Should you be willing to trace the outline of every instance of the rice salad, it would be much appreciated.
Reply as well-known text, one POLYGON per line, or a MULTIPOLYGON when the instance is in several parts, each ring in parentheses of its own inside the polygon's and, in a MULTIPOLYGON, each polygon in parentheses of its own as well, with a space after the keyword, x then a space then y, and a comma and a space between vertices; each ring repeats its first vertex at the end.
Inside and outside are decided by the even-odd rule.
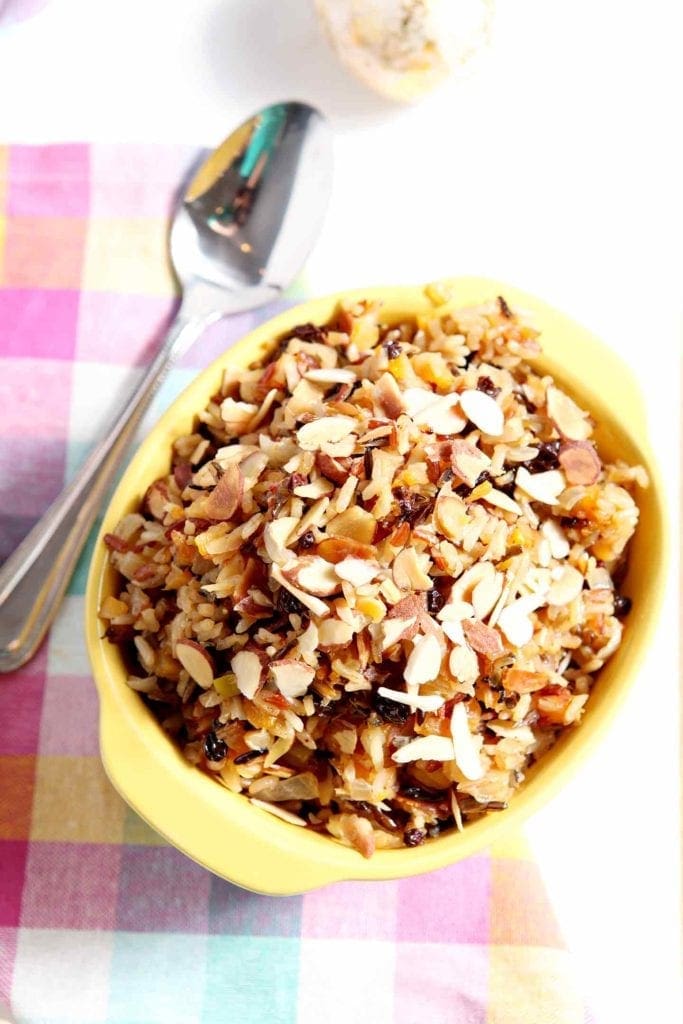
POLYGON ((634 491, 648 482, 643 468, 603 461, 592 439, 594 422, 555 381, 532 366, 540 351, 538 330, 500 295, 477 307, 461 308, 443 285, 429 287, 430 311, 393 325, 384 324, 379 302, 343 301, 330 324, 303 324, 287 333, 259 366, 225 368, 219 388, 189 434, 174 441, 170 473, 151 483, 139 510, 125 516, 104 541, 120 578, 119 592, 104 599, 99 610, 108 639, 121 646, 129 667, 129 681, 190 761, 228 789, 294 825, 324 833, 370 857, 375 850, 417 845, 506 807, 533 763, 583 717, 596 675, 619 645, 630 600, 619 592, 628 545, 639 519, 634 491))

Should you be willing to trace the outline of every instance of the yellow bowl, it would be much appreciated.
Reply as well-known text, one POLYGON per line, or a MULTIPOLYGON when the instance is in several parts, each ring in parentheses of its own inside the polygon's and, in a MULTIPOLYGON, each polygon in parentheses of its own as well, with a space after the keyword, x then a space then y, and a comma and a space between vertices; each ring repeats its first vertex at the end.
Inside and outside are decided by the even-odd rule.
MULTIPOLYGON (((638 390, 624 363, 581 327, 537 299, 501 283, 485 279, 463 278, 454 281, 461 304, 477 303, 502 293, 511 304, 530 311, 542 333, 543 354, 535 363, 552 374, 596 417, 598 447, 607 458, 619 456, 647 467, 652 486, 639 494, 641 521, 632 545, 625 591, 634 599, 621 646, 599 677, 580 727, 568 732, 537 765, 506 811, 491 815, 415 849, 380 851, 370 860, 324 836, 285 823, 223 788, 185 760, 126 682, 125 666, 118 648, 104 639, 97 611, 103 597, 116 591, 116 575, 109 566, 102 535, 113 530, 121 517, 136 508, 149 483, 169 470, 172 440, 192 430, 194 418, 217 389, 224 366, 247 366, 264 355, 276 338, 300 322, 326 323, 335 311, 340 294, 307 302, 282 314, 256 329, 200 374, 166 412, 137 451, 107 509, 91 563, 86 596, 87 644, 100 699, 100 742, 104 766, 114 786, 138 814, 180 850, 215 873, 247 889, 268 894, 295 894, 343 879, 387 879, 424 873, 467 857, 515 827, 558 791, 603 733, 634 678, 653 631, 665 576, 665 519, 657 470, 645 437, 644 411, 638 390)), ((421 287, 382 287, 358 290, 355 295, 384 301, 383 318, 392 323, 430 308, 421 287)))

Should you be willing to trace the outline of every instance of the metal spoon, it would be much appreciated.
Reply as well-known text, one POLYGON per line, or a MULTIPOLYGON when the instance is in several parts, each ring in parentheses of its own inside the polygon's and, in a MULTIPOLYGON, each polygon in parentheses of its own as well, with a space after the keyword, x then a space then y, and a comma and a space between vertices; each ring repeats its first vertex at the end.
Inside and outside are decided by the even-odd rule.
POLYGON ((79 472, 0 569, 0 672, 12 671, 31 658, 52 621, 106 491, 141 418, 170 367, 208 325, 226 315, 258 307, 276 298, 298 272, 318 235, 329 198, 331 182, 331 131, 320 113, 304 103, 292 102, 272 105, 248 120, 218 147, 197 171, 176 211, 169 239, 172 261, 183 291, 182 301, 163 345, 138 387, 102 441, 92 451, 79 472))

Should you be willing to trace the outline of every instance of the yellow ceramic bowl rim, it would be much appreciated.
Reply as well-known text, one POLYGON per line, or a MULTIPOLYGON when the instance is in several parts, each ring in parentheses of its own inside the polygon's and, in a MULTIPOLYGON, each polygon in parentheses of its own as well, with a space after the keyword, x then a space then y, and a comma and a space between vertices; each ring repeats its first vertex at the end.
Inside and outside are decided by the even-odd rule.
POLYGON ((439 868, 475 853, 517 826, 559 790, 603 734, 634 677, 655 626, 657 609, 664 588, 666 533, 658 471, 645 437, 645 417, 638 388, 623 362, 583 328, 543 302, 511 286, 487 279, 469 277, 453 279, 458 306, 482 302, 502 293, 511 306, 529 311, 542 332, 543 356, 533 362, 551 374, 592 411, 599 425, 596 435, 602 450, 645 465, 653 483, 640 500, 641 526, 635 538, 643 552, 630 560, 644 568, 647 549, 651 557, 624 635, 623 645, 599 678, 581 725, 563 737, 532 772, 507 809, 414 849, 379 851, 369 860, 328 838, 283 822, 228 791, 188 763, 162 731, 140 699, 125 683, 125 670, 119 650, 103 638, 97 608, 115 582, 101 537, 112 530, 122 515, 136 507, 148 484, 168 468, 172 440, 191 429, 192 419, 218 387, 223 366, 246 366, 261 358, 279 336, 301 322, 327 323, 342 297, 381 299, 384 319, 393 322, 431 309, 422 287, 379 287, 358 289, 302 303, 258 327, 202 372, 167 410, 136 452, 107 508, 91 562, 85 602, 87 646, 100 699, 100 742, 103 762, 110 780, 133 809, 171 843, 213 872, 247 889, 270 894, 295 894, 338 880, 406 877, 439 868), (646 531, 646 548, 639 534, 646 531))

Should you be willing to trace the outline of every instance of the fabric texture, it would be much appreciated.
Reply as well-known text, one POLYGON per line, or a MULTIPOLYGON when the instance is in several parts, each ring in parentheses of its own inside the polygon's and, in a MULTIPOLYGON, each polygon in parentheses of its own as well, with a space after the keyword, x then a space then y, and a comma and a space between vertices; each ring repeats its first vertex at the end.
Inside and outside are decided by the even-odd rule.
MULTIPOLYGON (((207 872, 168 845, 130 810, 105 777, 98 755, 97 695, 88 664, 82 627, 84 592, 91 537, 50 635, 33 662, 0 681, 0 1002, 9 1004, 18 1024, 186 1024, 253 1019, 275 1024, 340 1024, 368 1020, 381 1024, 578 1024, 591 1020, 537 868, 521 835, 454 866, 420 878, 379 883, 342 883, 302 896, 271 898, 248 893, 207 872)), ((167 224, 177 185, 199 154, 187 146, 73 145, 0 148, 0 560, 13 550, 74 471, 153 353, 175 305, 174 285, 166 253, 167 224)), ((252 327, 307 293, 302 279, 281 303, 225 321, 209 330, 165 382, 145 422, 149 425, 198 370, 252 327)))

